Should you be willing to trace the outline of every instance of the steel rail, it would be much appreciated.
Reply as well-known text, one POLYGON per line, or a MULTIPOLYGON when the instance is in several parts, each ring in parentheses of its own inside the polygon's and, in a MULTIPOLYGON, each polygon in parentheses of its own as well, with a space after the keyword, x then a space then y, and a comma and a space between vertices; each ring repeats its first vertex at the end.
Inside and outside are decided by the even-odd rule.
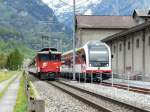
POLYGON ((91 106, 101 111, 107 112, 117 112, 117 109, 114 111, 114 109, 110 109, 109 105, 108 107, 106 106, 101 105, 100 103, 94 100, 92 100, 92 97, 94 97, 98 100, 102 100, 101 101, 103 100, 104 102, 112 104, 116 106, 119 106, 119 108, 130 110, 132 110, 134 112, 150 112, 147 110, 141 109, 141 108, 130 105, 126 103, 115 100, 111 98, 108 98, 108 97, 97 94, 84 89, 82 89, 78 87, 72 86, 74 85, 67 84, 63 82, 58 82, 59 81, 55 82, 47 82, 54 86, 69 94, 74 97, 91 106), (91 98, 87 97, 87 95, 91 96, 91 98), (81 93, 83 94, 80 94, 81 93))
MULTIPOLYGON (((129 91, 131 91, 144 94, 150 94, 150 89, 140 87, 130 86, 129 87, 129 91)), ((127 90, 128 88, 128 86, 127 85, 119 84, 113 84, 113 88, 114 87, 121 89, 127 90)), ((112 84, 107 82, 103 82, 102 85, 105 86, 112 86, 112 84)))
MULTIPOLYGON (((89 99, 85 97, 84 96, 84 95, 77 94, 75 93, 71 90, 64 88, 64 84, 63 86, 60 86, 60 84, 57 84, 60 82, 48 82, 48 83, 57 88, 68 94, 77 99, 81 101, 86 104, 87 104, 92 107, 100 111, 101 112, 113 112, 111 110, 107 109, 104 107, 98 104, 90 99, 89 99)), ((67 86, 67 88, 72 88, 68 86, 67 86)))

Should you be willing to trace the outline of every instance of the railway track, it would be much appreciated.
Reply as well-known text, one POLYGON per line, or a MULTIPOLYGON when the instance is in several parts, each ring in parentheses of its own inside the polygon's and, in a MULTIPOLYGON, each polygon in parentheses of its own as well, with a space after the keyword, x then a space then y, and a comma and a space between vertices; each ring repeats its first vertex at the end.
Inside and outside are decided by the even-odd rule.
MULTIPOLYGON (((131 91, 144 94, 150 94, 150 89, 140 87, 130 86, 129 85, 129 89, 127 85, 119 84, 113 84, 113 88, 114 87, 121 89, 127 90, 127 88, 130 92, 131 91)), ((107 82, 103 82, 102 85, 105 86, 112 86, 112 84, 107 82)))
MULTIPOLYGON (((129 86, 129 89, 127 85, 119 84, 113 84, 113 88, 114 87, 121 89, 127 90, 139 93, 150 95, 150 89, 141 87, 129 86)), ((108 86, 108 87, 112 86, 112 83, 106 82, 99 83, 95 82, 92 83, 95 84, 100 84, 104 86, 108 86)))
POLYGON ((148 110, 144 110, 137 107, 135 107, 131 105, 117 101, 110 98, 108 98, 104 96, 102 96, 98 94, 85 90, 62 82, 58 82, 58 81, 56 82, 47 82, 50 84, 58 88, 74 97, 91 106, 97 109, 102 112, 149 112, 148 110))

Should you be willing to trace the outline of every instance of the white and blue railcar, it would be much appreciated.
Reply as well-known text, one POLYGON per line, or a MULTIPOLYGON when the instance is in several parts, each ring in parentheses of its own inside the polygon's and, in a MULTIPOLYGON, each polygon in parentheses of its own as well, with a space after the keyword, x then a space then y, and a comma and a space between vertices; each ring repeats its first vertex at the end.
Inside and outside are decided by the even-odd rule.
MULTIPOLYGON (((76 79, 78 79, 80 77, 81 80, 86 78, 86 80, 91 80, 91 78, 94 80, 103 80, 107 79, 111 77, 111 71, 112 73, 111 66, 111 53, 110 49, 108 45, 99 41, 89 41, 89 42, 85 44, 85 45, 81 47, 76 49, 75 61, 75 67, 76 79)), ((73 78, 72 69, 73 71, 73 50, 66 52, 63 55, 62 53, 62 58, 61 75, 62 77, 66 77, 73 78)))

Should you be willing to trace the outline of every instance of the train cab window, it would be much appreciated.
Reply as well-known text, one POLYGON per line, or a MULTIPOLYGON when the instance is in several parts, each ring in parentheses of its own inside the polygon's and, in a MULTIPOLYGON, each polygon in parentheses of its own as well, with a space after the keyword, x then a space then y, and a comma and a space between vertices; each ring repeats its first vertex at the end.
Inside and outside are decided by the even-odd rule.
POLYGON ((44 61, 49 61, 50 59, 49 55, 47 54, 40 54, 38 55, 39 59, 39 60, 44 61))
POLYGON ((128 43, 128 50, 130 50, 130 40, 128 43))
POLYGON ((136 48, 139 48, 139 39, 136 39, 136 48))
POLYGON ((60 61, 61 59, 61 55, 59 54, 50 54, 50 60, 53 61, 60 61))
POLYGON ((89 43, 88 47, 89 53, 89 66, 94 67, 105 67, 109 65, 109 53, 108 48, 104 45, 98 44, 100 45, 92 45, 94 44, 90 45, 89 43))

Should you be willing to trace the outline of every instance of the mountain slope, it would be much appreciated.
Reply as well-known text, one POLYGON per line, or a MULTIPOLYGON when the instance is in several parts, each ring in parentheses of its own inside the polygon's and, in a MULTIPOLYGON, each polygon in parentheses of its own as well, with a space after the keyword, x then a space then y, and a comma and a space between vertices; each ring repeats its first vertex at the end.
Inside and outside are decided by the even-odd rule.
POLYGON ((7 55, 11 52, 16 48, 18 48, 18 49, 24 56, 24 58, 31 58, 35 56, 35 51, 29 48, 25 45, 24 45, 21 43, 17 43, 13 41, 8 41, 6 42, 1 40, 0 43, 0 54, 2 54, 2 53, 7 55))
MULTIPOLYGON (((23 43, 25 43, 30 47, 39 49, 41 44, 41 36, 43 35, 47 35, 52 38, 54 38, 54 37, 51 32, 55 32, 55 34, 59 33, 66 30, 66 32, 68 31, 65 25, 59 23, 56 17, 53 12, 53 10, 46 5, 41 2, 41 0, 4 0, 0 2, 0 12, 4 12, 2 13, 0 13, 0 27, 4 27, 9 29, 13 29, 15 31, 19 32, 23 37, 23 43)), ((66 37, 68 37, 71 35, 67 34, 66 33, 66 37)), ((3 36, 0 36, 1 39, 4 39, 3 36)), ((71 31, 67 32, 70 33, 70 32, 71 31)), ((9 36, 8 37, 9 39, 9 36)), ((15 39, 15 36, 14 37, 15 39)))

